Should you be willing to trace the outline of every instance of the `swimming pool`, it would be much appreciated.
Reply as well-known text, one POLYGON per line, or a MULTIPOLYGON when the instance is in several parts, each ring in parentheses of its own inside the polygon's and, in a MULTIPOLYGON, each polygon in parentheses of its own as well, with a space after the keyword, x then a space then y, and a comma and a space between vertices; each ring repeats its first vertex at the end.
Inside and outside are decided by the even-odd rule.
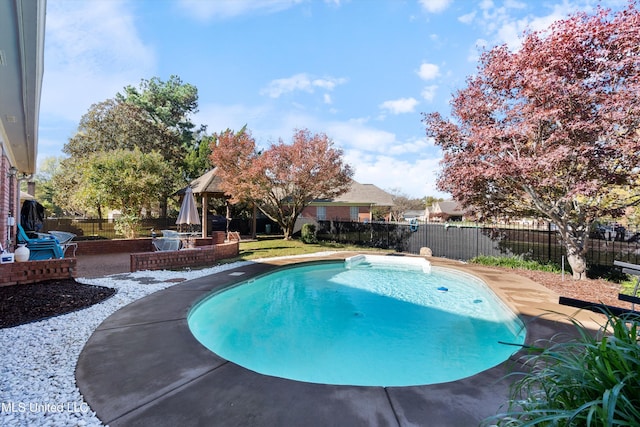
POLYGON ((188 316, 189 327, 196 338, 209 349, 224 358, 258 373, 307 382, 342 385, 399 386, 432 384, 457 380, 490 368, 504 361, 518 348, 511 345, 524 343, 525 332, 521 322, 483 282, 473 276, 454 270, 416 264, 411 257, 367 257, 340 262, 321 263, 284 269, 246 282, 210 296, 195 306, 188 316))

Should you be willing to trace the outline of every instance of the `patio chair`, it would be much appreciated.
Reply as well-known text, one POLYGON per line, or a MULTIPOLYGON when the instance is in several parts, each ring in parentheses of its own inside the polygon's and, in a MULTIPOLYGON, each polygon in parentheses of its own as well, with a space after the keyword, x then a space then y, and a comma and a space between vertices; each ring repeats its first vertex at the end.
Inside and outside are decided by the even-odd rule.
POLYGON ((64 258, 64 253, 57 239, 53 236, 44 236, 40 238, 29 238, 25 231, 19 223, 17 226, 18 231, 17 242, 26 244, 26 246, 30 251, 29 260, 45 260, 55 258, 59 259, 64 258))
POLYGON ((66 254, 66 252, 69 248, 73 248, 73 257, 76 257, 76 253, 78 244, 72 241, 76 236, 76 234, 68 232, 62 231, 57 231, 53 230, 48 233, 55 237, 58 241, 62 249, 63 254, 66 254))
POLYGON ((161 230, 162 233, 164 238, 174 239, 178 239, 179 238, 179 234, 177 231, 173 230, 161 230))
POLYGON ((176 251, 180 249, 182 243, 180 239, 168 238, 160 238, 152 240, 152 243, 155 251, 176 251))

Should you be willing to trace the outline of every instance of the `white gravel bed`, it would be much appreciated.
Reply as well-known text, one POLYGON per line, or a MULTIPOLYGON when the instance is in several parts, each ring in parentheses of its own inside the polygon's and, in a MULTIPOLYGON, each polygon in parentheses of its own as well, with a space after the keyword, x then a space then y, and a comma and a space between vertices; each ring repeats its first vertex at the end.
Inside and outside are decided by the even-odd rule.
POLYGON ((205 269, 188 271, 141 271, 123 276, 122 274, 92 279, 78 278, 78 282, 94 285, 116 288, 117 293, 105 301, 82 310, 45 320, 11 328, 0 329, 0 426, 99 426, 103 425, 82 397, 75 383, 75 369, 80 352, 95 329, 110 315, 127 304, 157 291, 178 284, 167 280, 182 278, 189 280, 245 265, 252 262, 240 262, 205 269), (152 278, 160 283, 142 283, 144 278, 152 278), (128 276, 132 279, 121 279, 128 276))

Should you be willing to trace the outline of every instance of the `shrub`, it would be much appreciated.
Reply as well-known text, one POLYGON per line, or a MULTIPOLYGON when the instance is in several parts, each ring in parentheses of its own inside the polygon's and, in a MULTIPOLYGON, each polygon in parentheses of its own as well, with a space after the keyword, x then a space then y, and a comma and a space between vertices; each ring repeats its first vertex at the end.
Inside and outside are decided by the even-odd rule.
POLYGON ((306 223, 302 225, 301 234, 301 240, 305 243, 309 244, 313 244, 318 242, 316 232, 316 226, 310 223, 306 223))
POLYGON ((600 334, 596 337, 577 321, 573 321, 578 331, 578 338, 567 342, 550 344, 547 348, 532 349, 534 354, 525 357, 525 365, 529 370, 522 379, 513 384, 508 412, 493 418, 490 422, 503 426, 640 426, 640 353, 639 332, 640 316, 636 313, 616 317, 609 314, 600 334))
POLYGON ((115 234, 122 235, 128 239, 136 237, 138 233, 140 225, 140 219, 138 216, 131 214, 123 214, 121 217, 115 220, 114 228, 115 234))

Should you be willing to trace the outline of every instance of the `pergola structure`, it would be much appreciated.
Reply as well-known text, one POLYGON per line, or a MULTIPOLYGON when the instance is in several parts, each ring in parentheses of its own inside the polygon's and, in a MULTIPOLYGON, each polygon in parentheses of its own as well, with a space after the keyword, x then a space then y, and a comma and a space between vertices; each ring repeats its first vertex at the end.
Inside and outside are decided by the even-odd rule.
POLYGON ((220 177, 216 174, 217 168, 213 168, 201 176, 197 178, 190 183, 190 186, 194 194, 201 196, 202 216, 201 222, 202 224, 202 237, 208 237, 209 232, 208 228, 209 224, 208 217, 208 210, 209 200, 212 198, 224 199, 226 207, 226 217, 228 222, 230 213, 228 201, 230 197, 220 187, 221 181, 220 177))

